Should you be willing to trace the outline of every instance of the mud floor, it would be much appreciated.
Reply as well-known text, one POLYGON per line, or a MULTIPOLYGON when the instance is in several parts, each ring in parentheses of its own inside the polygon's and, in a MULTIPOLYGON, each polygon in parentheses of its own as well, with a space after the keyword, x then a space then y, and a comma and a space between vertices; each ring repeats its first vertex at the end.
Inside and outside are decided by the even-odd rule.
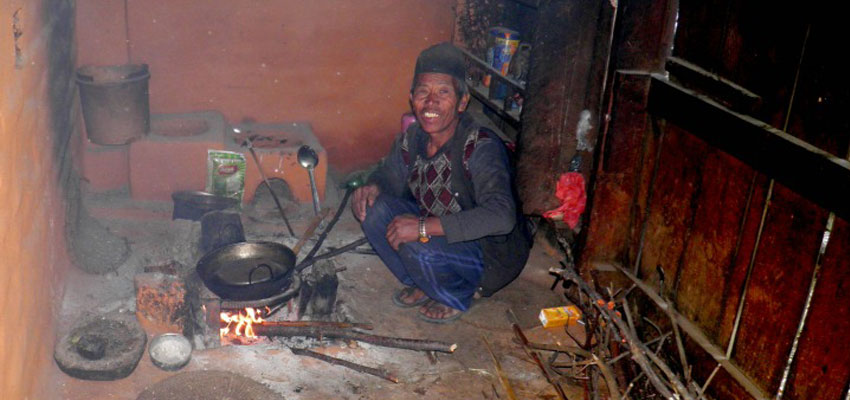
MULTIPOLYGON (((346 269, 339 273, 340 282, 337 300, 357 322, 371 322, 376 334, 446 341, 459 344, 454 354, 440 354, 435 362, 424 353, 341 341, 325 341, 313 350, 366 365, 386 369, 399 377, 399 384, 310 358, 294 356, 283 341, 268 340, 252 345, 228 345, 220 348, 194 351, 190 363, 179 372, 166 372, 154 366, 146 352, 135 371, 123 380, 102 382, 78 380, 65 375, 54 364, 55 399, 136 399, 147 387, 185 371, 218 370, 236 373, 257 381, 288 399, 507 399, 484 341, 489 341, 517 397, 523 399, 556 399, 557 395, 519 345, 514 342, 506 312, 513 309, 529 337, 558 342, 565 339, 541 328, 537 316, 539 309, 563 304, 562 297, 548 289, 553 280, 546 270, 558 262, 543 251, 543 244, 533 248, 531 261, 519 279, 492 297, 480 300, 459 320, 447 325, 433 325, 416 318, 417 309, 401 309, 392 304, 391 295, 400 285, 376 256, 349 253, 336 257, 332 262, 346 269)), ((99 276, 74 268, 69 274, 60 319, 60 335, 67 331, 75 319, 87 314, 135 309, 133 277, 147 266, 175 260, 192 267, 200 256, 197 248, 201 223, 170 219, 171 204, 131 202, 126 192, 117 192, 87 197, 84 202, 94 216, 112 233, 126 238, 130 246, 129 258, 113 271, 99 276)), ((272 202, 263 196, 258 196, 256 204, 243 210, 243 224, 247 240, 273 240, 293 245, 272 202)), ((329 236, 323 248, 337 247, 360 237, 359 226, 347 211, 329 236)), ((297 234, 304 231, 312 214, 310 205, 287 202, 287 211, 297 234)), ((336 208, 342 193, 330 190, 325 206, 336 208)), ((566 388, 579 396, 579 388, 566 388)), ((312 246, 309 242, 301 256, 312 246)))

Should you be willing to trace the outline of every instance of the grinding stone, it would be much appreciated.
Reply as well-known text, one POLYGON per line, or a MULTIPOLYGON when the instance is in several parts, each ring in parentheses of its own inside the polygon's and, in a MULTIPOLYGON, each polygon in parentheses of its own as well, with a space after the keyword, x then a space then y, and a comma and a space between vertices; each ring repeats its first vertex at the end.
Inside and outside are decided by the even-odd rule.
POLYGON ((56 345, 54 351, 54 358, 61 370, 70 376, 81 379, 106 381, 120 379, 129 375, 136 367, 144 351, 147 337, 133 313, 117 313, 104 314, 83 318, 72 328, 68 334, 62 337, 56 345), (82 353, 87 353, 86 337, 96 336, 105 343, 102 356, 97 359, 89 359, 90 354, 81 354, 81 346, 79 342, 83 341, 82 353))

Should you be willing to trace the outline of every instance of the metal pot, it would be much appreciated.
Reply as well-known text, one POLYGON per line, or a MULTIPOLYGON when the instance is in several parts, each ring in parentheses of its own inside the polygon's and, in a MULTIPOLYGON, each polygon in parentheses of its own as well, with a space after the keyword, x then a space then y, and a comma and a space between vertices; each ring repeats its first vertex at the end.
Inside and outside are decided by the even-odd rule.
POLYGON ((153 338, 149 345, 149 353, 152 363, 156 366, 167 371, 175 371, 181 369, 191 360, 192 346, 188 339, 182 335, 174 333, 164 333, 153 338))
POLYGON ((196 269, 202 281, 215 294, 225 299, 234 300, 256 300, 268 298, 278 294, 291 284, 295 267, 296 256, 289 248, 279 243, 262 241, 235 243, 218 248, 204 255, 198 263, 196 269))

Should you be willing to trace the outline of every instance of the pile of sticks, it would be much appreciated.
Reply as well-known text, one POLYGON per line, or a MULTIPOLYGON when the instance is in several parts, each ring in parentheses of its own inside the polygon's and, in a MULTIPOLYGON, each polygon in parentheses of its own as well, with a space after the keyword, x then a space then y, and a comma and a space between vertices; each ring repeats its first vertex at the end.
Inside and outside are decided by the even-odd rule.
POLYGON ((674 320, 670 332, 665 332, 649 319, 643 317, 643 321, 655 328, 655 333, 643 342, 635 329, 635 322, 627 298, 633 287, 614 293, 609 289, 606 297, 601 295, 579 276, 572 264, 568 245, 562 244, 567 252, 565 261, 559 267, 551 268, 549 272, 559 277, 552 289, 561 281, 574 284, 574 295, 564 295, 582 311, 586 334, 584 340, 575 340, 578 346, 567 346, 530 342, 510 312, 515 336, 528 355, 536 362, 545 378, 551 383, 562 400, 567 400, 562 384, 583 385, 590 399, 627 399, 634 398, 647 399, 660 398, 667 399, 704 400, 703 390, 690 379, 690 372, 678 328, 674 320), (679 355, 679 365, 670 366, 662 353, 668 341, 675 341, 679 355))

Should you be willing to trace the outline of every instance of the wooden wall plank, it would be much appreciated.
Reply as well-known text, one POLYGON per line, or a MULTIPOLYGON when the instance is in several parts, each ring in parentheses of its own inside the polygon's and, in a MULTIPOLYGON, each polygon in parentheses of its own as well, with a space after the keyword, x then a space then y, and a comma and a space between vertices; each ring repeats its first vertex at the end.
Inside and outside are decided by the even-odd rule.
MULTIPOLYGON (((756 182, 756 172, 747 165, 723 152, 713 149, 706 155, 701 178, 701 190, 696 201, 696 210, 678 279, 677 296, 677 309, 693 321, 716 343, 725 343, 725 335, 721 335, 723 325, 718 323, 730 309, 733 316, 745 274, 736 272, 735 261, 745 229, 748 215, 748 207, 751 203, 762 205, 764 200, 751 197, 756 184, 764 185, 763 181, 756 182)), ((738 267, 745 271, 747 265, 743 264, 738 267)), ((757 213, 754 220, 760 220, 757 213)), ((744 259, 751 253, 745 253, 744 259)))
POLYGON ((649 101, 649 113, 663 117, 676 123, 715 146, 743 160, 758 170, 767 174, 812 200, 846 218, 850 215, 850 191, 844 189, 850 187, 850 163, 834 156, 780 130, 771 127, 751 117, 736 113, 681 86, 666 80, 663 76, 653 75, 649 101), (823 184, 829 182, 840 190, 823 184))
POLYGON ((612 119, 608 127, 606 137, 602 139, 601 152, 591 198, 593 206, 588 213, 589 220, 580 262, 582 269, 587 269, 593 260, 612 260, 625 261, 624 251, 627 247, 633 225, 632 216, 640 175, 650 170, 644 160, 647 156, 646 142, 652 135, 648 127, 645 110, 649 86, 649 75, 624 73, 615 77, 615 91, 617 95, 613 100, 611 113, 612 119))
POLYGON ((696 199, 700 191, 703 164, 709 148, 706 144, 675 125, 668 125, 664 128, 662 149, 656 179, 652 188, 652 197, 650 201, 645 235, 640 263, 640 277, 654 286, 661 278, 657 272, 657 267, 663 268, 665 278, 664 293, 671 293, 675 283, 683 253, 688 240, 696 206, 696 199))
POLYGON ((737 364, 771 393, 776 391, 803 306, 809 281, 815 262, 827 216, 827 212, 794 192, 777 183, 774 190, 750 281, 733 358, 737 364))
POLYGON ((745 217, 739 239, 739 247, 732 261, 732 265, 728 274, 728 280, 722 291, 721 298, 722 313, 715 330, 715 336, 718 345, 726 350, 733 334, 735 320, 748 269, 756 246, 759 229, 769 188, 769 178, 761 173, 756 173, 749 207, 745 217))
POLYGON ((761 96, 763 101, 759 114, 753 116, 782 130, 793 87, 809 19, 803 16, 806 11, 791 3, 776 3, 765 0, 745 2, 722 0, 680 1, 679 21, 674 50, 675 55, 739 84, 761 96))
POLYGON ((850 377, 850 343, 847 339, 847 332, 850 332, 850 272, 850 257, 846 257, 850 250, 850 224, 847 220, 836 219, 829 244, 823 260, 821 273, 812 303, 806 327, 801 338, 794 373, 786 391, 788 399, 834 399, 843 398, 843 391, 850 377))

